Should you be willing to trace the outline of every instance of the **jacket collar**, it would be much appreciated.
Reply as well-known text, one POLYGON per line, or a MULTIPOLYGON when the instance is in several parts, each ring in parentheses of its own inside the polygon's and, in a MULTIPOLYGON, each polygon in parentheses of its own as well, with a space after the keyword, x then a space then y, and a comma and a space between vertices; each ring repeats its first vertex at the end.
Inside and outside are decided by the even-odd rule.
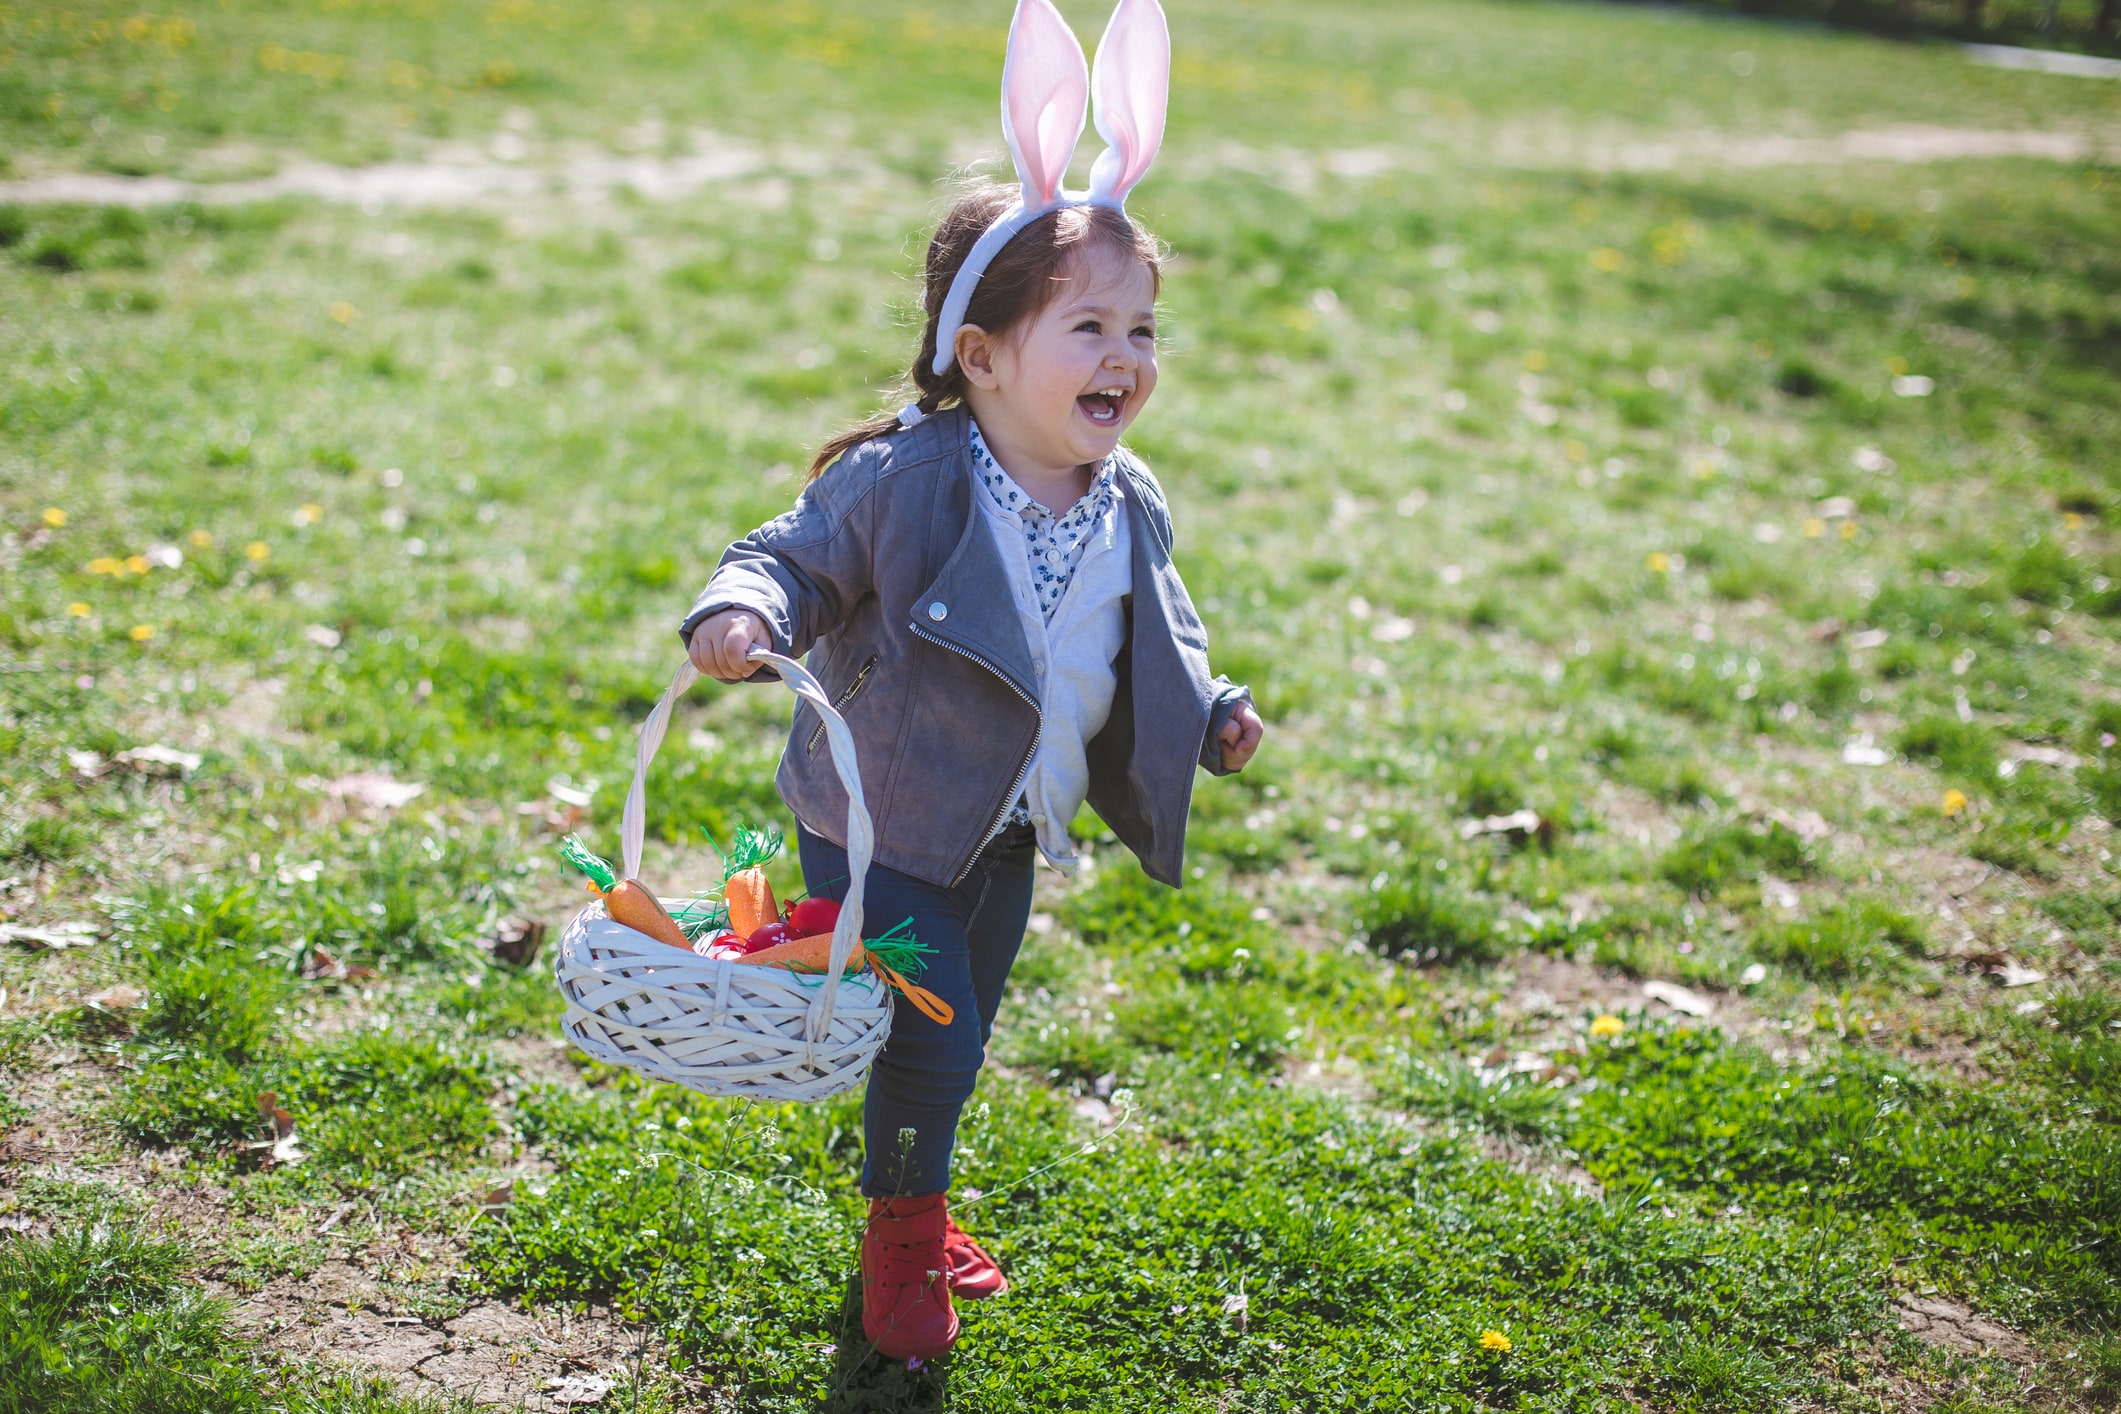
MULTIPOLYGON (((924 445, 952 465, 955 473, 943 479, 953 510, 964 516, 963 529, 943 568, 913 604, 913 631, 975 658, 1003 678, 1034 706, 1041 701, 1030 651, 995 539, 984 524, 969 439, 969 411, 961 405, 926 419, 920 428, 948 441, 924 445), (936 605, 942 606, 943 617, 935 618, 936 605)), ((1153 563, 1169 554, 1161 531, 1148 511, 1148 497, 1132 457, 1122 452, 1115 457, 1122 502, 1128 519, 1135 589, 1154 581, 1153 563)))

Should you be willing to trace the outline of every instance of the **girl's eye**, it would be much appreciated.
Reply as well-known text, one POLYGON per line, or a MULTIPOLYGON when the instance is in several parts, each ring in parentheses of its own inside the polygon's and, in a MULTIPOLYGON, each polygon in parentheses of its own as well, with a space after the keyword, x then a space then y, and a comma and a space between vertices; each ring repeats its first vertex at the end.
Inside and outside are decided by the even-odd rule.
POLYGON ((1087 320, 1076 326, 1076 332, 1090 332, 1094 333, 1101 332, 1101 327, 1098 321, 1092 320, 1087 320))
POLYGON ((1153 339, 1157 336, 1154 327, 1145 326, 1138 326, 1131 332, 1136 337, 1145 337, 1153 339))

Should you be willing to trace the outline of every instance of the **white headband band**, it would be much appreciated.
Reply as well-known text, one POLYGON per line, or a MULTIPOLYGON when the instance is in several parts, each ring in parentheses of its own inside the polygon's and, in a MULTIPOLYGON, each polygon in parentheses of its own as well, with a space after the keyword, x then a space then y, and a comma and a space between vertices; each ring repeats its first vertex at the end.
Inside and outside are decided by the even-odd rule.
POLYGON ((1022 189, 1021 197, 983 233, 954 276, 938 317, 933 373, 943 375, 955 361, 955 339, 981 275, 1007 242, 1038 217, 1067 206, 1104 205, 1123 212, 1126 194, 1140 181, 1161 146, 1167 107, 1170 51, 1167 24, 1157 0, 1118 0, 1097 49, 1094 73, 1085 62, 1081 46, 1050 0, 1019 0, 1010 31, 1002 85, 1002 127, 1022 189), (1065 193, 1060 184, 1082 131, 1087 99, 1095 96, 1095 127, 1108 146, 1094 163, 1087 192, 1065 193))

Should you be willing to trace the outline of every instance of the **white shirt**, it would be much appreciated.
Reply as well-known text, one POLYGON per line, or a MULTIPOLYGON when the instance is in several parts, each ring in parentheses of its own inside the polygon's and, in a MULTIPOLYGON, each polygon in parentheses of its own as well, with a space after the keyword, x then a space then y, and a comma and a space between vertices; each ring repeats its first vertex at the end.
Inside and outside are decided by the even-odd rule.
POLYGON ((1058 518, 1023 493, 991 457, 974 423, 970 437, 985 494, 976 497, 999 550, 1032 657, 1040 700, 1041 732, 1024 785, 1021 811, 1035 828, 1042 854, 1058 870, 1071 873, 1081 862, 1066 832, 1088 792, 1087 745, 1105 725, 1116 689, 1115 661, 1125 642, 1124 598, 1131 592, 1131 543, 1121 487, 1109 458, 1100 466, 1089 493, 1058 518), (989 484, 988 472, 997 470, 1004 485, 989 484))

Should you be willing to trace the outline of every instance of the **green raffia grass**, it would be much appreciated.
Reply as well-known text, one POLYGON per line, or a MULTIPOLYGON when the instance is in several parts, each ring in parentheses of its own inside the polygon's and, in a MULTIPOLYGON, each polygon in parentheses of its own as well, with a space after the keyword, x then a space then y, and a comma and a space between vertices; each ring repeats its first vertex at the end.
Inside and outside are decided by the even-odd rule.
POLYGON ((563 859, 572 867, 589 879, 602 892, 609 892, 618 882, 613 869, 608 861, 590 852, 579 836, 571 835, 563 840, 560 847, 563 859))

